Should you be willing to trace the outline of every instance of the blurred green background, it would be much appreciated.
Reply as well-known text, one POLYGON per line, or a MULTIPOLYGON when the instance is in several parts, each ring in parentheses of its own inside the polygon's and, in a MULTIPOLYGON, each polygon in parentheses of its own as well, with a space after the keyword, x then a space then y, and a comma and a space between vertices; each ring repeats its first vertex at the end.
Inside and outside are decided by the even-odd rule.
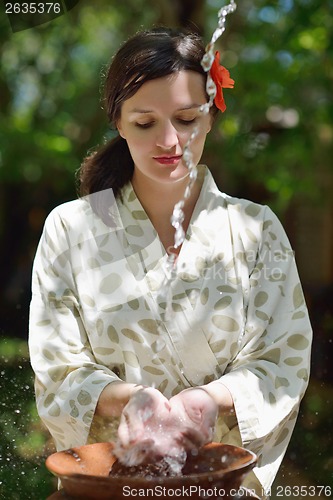
MULTIPOLYGON (((0 499, 44 499, 56 489, 56 483, 44 466, 45 457, 53 451, 52 445, 37 416, 33 394, 33 379, 27 352, 27 330, 31 265, 45 217, 53 207, 76 196, 75 173, 86 153, 111 135, 100 101, 103 75, 110 59, 121 43, 139 29, 158 24, 187 26, 200 32, 207 43, 216 25, 217 11, 226 3, 218 0, 81 0, 66 14, 38 26, 27 25, 20 31, 13 32, 2 3, 0 10, 0 260, 1 264, 0 311, 0 499)), ((327 0, 241 0, 235 13, 228 17, 226 32, 217 44, 223 63, 236 81, 235 90, 225 90, 227 111, 217 122, 209 137, 204 157, 221 189, 230 194, 269 204, 276 212, 284 224, 295 251, 314 329, 312 375, 292 440, 274 488, 272 498, 276 496, 276 485, 321 485, 333 488, 333 371, 331 367, 333 354, 333 196, 333 0, 327 0)), ((312 498, 324 498, 318 488, 312 498)))

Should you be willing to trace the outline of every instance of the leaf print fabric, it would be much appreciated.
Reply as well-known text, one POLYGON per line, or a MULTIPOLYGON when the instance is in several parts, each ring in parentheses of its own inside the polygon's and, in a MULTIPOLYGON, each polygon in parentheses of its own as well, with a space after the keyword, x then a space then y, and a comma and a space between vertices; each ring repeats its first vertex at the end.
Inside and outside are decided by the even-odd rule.
MULTIPOLYGON (((281 224, 269 208, 244 200, 229 197, 218 190, 208 169, 202 166, 199 171, 203 179, 202 189, 177 261, 176 276, 169 288, 165 287, 167 254, 130 184, 123 189, 121 201, 112 199, 112 192, 102 192, 109 206, 102 219, 93 210, 94 203, 88 198, 73 201, 56 208, 47 218, 34 263, 29 342, 32 366, 36 374, 36 397, 39 414, 52 435, 59 450, 82 445, 92 438, 95 409, 100 393, 107 384, 120 380, 157 387, 168 399, 185 388, 220 380, 230 391, 235 401, 236 417, 219 418, 215 439, 228 443, 245 446, 259 455, 258 465, 243 484, 261 493, 261 488, 269 489, 288 445, 297 415, 299 404, 308 383, 311 340, 311 327, 291 248, 281 224)), ((100 439, 112 439, 111 428, 107 427, 100 439)))

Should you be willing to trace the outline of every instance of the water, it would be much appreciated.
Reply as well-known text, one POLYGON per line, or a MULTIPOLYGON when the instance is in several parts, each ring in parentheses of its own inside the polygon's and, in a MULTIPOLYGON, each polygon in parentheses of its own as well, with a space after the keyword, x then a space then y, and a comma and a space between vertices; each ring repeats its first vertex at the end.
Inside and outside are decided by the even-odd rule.
MULTIPOLYGON (((183 156, 184 161, 189 171, 189 181, 184 193, 183 198, 175 205, 171 219, 171 223, 175 230, 174 239, 174 249, 180 248, 185 239, 185 232, 183 226, 185 215, 183 210, 185 202, 189 197, 193 186, 197 177, 197 166, 193 161, 193 157, 191 147, 193 141, 199 133, 199 126, 197 125, 194 129, 184 149, 183 156)), ((215 43, 222 35, 226 27, 226 19, 228 15, 236 10, 236 2, 232 0, 229 4, 221 8, 218 13, 218 18, 217 27, 213 33, 210 41, 206 47, 206 52, 202 59, 201 64, 204 70, 207 74, 206 91, 209 97, 209 101, 200 107, 200 111, 203 115, 207 115, 210 111, 210 109, 213 104, 216 93, 216 87, 214 82, 210 76, 209 71, 215 58, 215 43)), ((175 278, 176 255, 171 252, 166 262, 166 282, 162 285, 169 288, 171 281, 175 278)), ((169 305, 169 300, 167 300, 167 317, 171 313, 169 305)))

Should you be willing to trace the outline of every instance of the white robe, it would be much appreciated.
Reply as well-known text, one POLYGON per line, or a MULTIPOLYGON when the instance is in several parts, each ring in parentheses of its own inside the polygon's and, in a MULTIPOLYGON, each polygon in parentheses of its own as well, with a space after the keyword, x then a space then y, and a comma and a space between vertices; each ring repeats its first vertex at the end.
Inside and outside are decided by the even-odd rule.
MULTIPOLYGON (((36 397, 39 414, 53 436, 58 450, 85 444, 88 440, 99 395, 106 385, 119 379, 156 387, 168 398, 187 387, 201 385, 219 378, 230 391, 234 399, 236 418, 219 418, 215 439, 249 448, 258 455, 258 465, 244 483, 262 496, 270 488, 289 442, 301 399, 308 383, 311 329, 292 250, 281 224, 269 208, 246 200, 229 197, 218 190, 208 169, 200 167, 204 180, 177 263, 173 280, 167 284, 166 252, 151 222, 129 184, 122 189, 122 197, 109 210, 111 223, 105 222, 93 211, 90 197, 66 203, 53 210, 47 219, 34 262, 29 342, 32 365, 36 375, 36 397)), ((112 191, 107 190, 101 199, 112 200, 112 191)), ((113 439, 110 426, 109 438, 113 439)))

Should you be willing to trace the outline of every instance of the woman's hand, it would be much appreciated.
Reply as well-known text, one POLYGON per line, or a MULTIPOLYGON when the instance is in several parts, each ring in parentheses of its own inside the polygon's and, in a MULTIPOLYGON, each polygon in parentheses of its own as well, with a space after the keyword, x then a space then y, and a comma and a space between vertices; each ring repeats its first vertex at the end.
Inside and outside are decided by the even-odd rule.
POLYGON ((178 421, 178 435, 177 437, 178 443, 183 445, 186 450, 197 448, 212 441, 216 421, 218 414, 218 406, 212 397, 202 388, 192 388, 184 390, 170 399, 169 403, 171 408, 170 417, 173 421, 178 421))
POLYGON ((211 396, 203 389, 186 389, 168 401, 157 389, 147 388, 138 390, 132 395, 122 414, 118 432, 118 442, 114 450, 115 454, 123 464, 129 466, 142 464, 159 460, 164 457, 172 457, 180 462, 186 458, 185 451, 199 447, 211 441, 218 411, 218 407, 211 396))
POLYGON ((122 413, 120 423, 118 430, 118 441, 115 447, 114 452, 120 461, 127 466, 137 465, 160 459, 164 456, 176 453, 175 444, 172 439, 172 424, 170 420, 170 407, 169 402, 158 390, 151 388, 145 388, 134 391, 122 413))

